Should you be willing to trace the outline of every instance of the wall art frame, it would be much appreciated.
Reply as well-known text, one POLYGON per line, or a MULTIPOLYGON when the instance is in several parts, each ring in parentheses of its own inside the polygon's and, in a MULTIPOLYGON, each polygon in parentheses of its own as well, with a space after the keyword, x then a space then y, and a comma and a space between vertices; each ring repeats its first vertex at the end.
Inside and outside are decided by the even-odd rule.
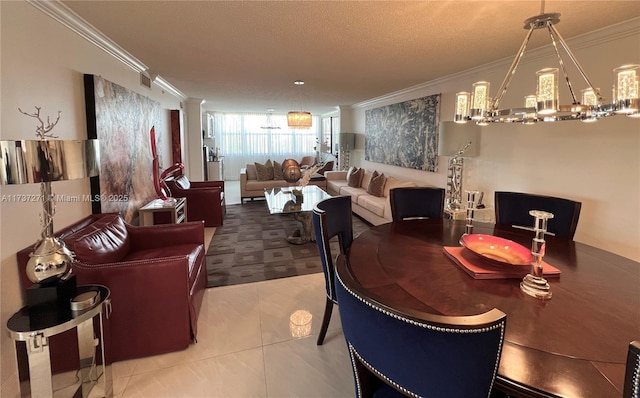
POLYGON ((440 102, 441 94, 435 94, 365 111, 365 160, 372 162, 432 172, 437 172, 438 129, 440 102))
POLYGON ((91 191, 92 213, 119 212, 125 221, 134 225, 138 223, 138 209, 157 197, 153 183, 153 173, 150 137, 150 128, 159 125, 160 115, 160 103, 96 75, 84 74, 86 116, 88 139, 98 139, 100 148, 100 175, 91 179, 91 191))

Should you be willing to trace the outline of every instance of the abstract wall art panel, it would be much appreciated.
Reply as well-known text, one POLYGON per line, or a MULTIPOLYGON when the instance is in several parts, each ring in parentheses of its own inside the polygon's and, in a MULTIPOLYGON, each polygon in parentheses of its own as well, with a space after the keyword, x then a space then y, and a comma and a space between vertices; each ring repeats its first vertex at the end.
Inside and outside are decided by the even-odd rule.
POLYGON ((365 111, 365 160, 378 163, 433 172, 437 171, 437 134, 439 115, 440 94, 436 94, 365 111))
POLYGON ((119 212, 127 223, 137 224, 138 209, 157 197, 153 184, 152 157, 149 132, 152 126, 159 126, 160 104, 142 95, 97 76, 84 74, 88 138, 98 138, 100 147, 100 174, 91 181, 92 204, 93 213, 119 212))

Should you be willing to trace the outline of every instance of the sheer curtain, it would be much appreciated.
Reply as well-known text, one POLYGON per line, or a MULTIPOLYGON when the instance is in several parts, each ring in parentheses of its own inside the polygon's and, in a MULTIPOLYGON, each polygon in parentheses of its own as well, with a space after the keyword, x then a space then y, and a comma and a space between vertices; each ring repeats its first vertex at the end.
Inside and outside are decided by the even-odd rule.
POLYGON ((270 115, 272 123, 278 125, 280 129, 261 128, 267 124, 267 114, 253 113, 214 113, 215 146, 219 148, 219 155, 224 157, 224 180, 239 180, 240 170, 248 163, 258 162, 263 163, 268 160, 281 162, 291 157, 299 162, 303 156, 317 155, 314 149, 320 128, 318 118, 314 116, 311 129, 290 129, 287 125, 286 115, 270 115))

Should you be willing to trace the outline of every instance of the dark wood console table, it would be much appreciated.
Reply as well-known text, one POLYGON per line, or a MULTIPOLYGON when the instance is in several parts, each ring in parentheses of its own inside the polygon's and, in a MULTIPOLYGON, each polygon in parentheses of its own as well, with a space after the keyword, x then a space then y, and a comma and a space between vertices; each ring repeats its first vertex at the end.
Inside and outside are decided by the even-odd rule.
MULTIPOLYGON (((520 279, 475 280, 444 254, 442 246, 459 246, 459 238, 464 232, 465 221, 446 220, 416 220, 385 224, 370 229, 355 239, 349 253, 349 265, 356 279, 372 296, 391 306, 395 305, 448 315, 473 315, 496 307, 507 314, 506 336, 496 386, 503 391, 519 397, 621 397, 628 344, 640 336, 640 263, 584 244, 549 236, 545 261, 561 270, 560 278, 548 278, 554 296, 546 302, 527 296, 519 290, 520 279)), ((534 232, 489 224, 475 223, 473 232, 500 236, 530 247, 534 232)))

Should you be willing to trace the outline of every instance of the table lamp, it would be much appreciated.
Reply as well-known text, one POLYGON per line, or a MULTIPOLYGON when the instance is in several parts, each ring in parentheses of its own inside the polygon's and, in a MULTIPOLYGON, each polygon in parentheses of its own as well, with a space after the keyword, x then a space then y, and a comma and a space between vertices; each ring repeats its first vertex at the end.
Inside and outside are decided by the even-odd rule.
POLYGON ((350 150, 355 148, 355 133, 339 133, 340 157, 339 165, 341 170, 348 170, 349 166, 349 160, 350 150))
MULTIPOLYGON (((41 219, 42 227, 41 240, 36 244, 28 262, 26 272, 27 276, 34 284, 27 292, 27 304, 33 306, 54 301, 69 299, 75 294, 75 280, 70 273, 74 255, 64 244, 53 235, 53 216, 55 212, 55 198, 51 191, 51 182, 78 179, 99 175, 99 149, 98 140, 56 140, 49 132, 55 123, 44 126, 43 122, 35 131, 40 140, 30 140, 0 141, 0 185, 41 183, 41 193, 38 199, 42 201, 43 209, 41 219)), ((39 118, 39 107, 37 114, 28 115, 39 118)))
POLYGON ((452 211, 458 211, 463 209, 462 200, 462 192, 464 157, 475 157, 478 153, 480 134, 480 127, 476 124, 463 124, 447 121, 439 123, 438 150, 438 155, 451 157, 448 164, 447 175, 447 181, 445 203, 445 210, 452 211))

